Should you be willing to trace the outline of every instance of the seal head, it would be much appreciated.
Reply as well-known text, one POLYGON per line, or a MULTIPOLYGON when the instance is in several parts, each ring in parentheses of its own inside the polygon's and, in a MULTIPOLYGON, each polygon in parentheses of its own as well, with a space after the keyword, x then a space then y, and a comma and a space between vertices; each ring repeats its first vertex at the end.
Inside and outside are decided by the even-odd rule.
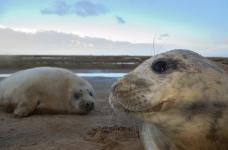
POLYGON ((216 65, 198 54, 191 51, 185 50, 173 50, 156 56, 155 56, 147 60, 136 68, 135 70, 131 72, 115 83, 112 88, 112 92, 110 95, 110 103, 113 107, 115 109, 122 111, 132 112, 139 113, 155 113, 163 110, 168 110, 169 106, 176 104, 184 104, 196 102, 205 102, 215 100, 223 100, 227 98, 226 89, 220 87, 227 83, 222 82, 224 76, 226 75, 224 71, 216 66, 216 65))
MULTIPOLYGON (((80 83, 74 83, 70 89, 71 89, 70 94, 70 98, 71 108, 72 112, 83 114, 87 114, 90 111, 94 109, 94 105, 95 99, 94 91, 92 85, 87 82, 88 81, 82 80, 78 82, 80 83)), ((77 82, 79 81, 77 80, 76 80, 77 82)))
MULTIPOLYGON (((149 132, 144 129, 143 133, 152 133, 148 136, 143 136, 147 139, 152 137, 153 141, 149 142, 151 144, 156 142, 156 146, 144 146, 147 147, 160 147, 162 150, 165 147, 170 147, 174 144, 173 149, 220 149, 227 149, 228 145, 227 142, 222 142, 228 140, 228 86, 228 77, 226 73, 214 63, 194 52, 187 50, 172 50, 152 57, 141 64, 134 70, 113 84, 109 98, 109 102, 114 110, 128 113, 133 115, 146 122, 149 122, 150 127, 146 126, 149 132)), ((148 141, 143 140, 146 144, 148 141)))

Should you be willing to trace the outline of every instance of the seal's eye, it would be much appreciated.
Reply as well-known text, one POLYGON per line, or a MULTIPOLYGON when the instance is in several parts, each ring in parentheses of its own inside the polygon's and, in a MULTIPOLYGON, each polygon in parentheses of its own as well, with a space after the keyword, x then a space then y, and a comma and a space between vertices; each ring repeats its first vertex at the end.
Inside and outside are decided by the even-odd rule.
POLYGON ((153 64, 152 67, 153 71, 155 71, 157 73, 161 73, 165 72, 168 68, 168 65, 166 61, 161 61, 163 60, 159 61, 153 64))
POLYGON ((75 99, 79 99, 82 95, 81 93, 75 93, 74 96, 75 99))

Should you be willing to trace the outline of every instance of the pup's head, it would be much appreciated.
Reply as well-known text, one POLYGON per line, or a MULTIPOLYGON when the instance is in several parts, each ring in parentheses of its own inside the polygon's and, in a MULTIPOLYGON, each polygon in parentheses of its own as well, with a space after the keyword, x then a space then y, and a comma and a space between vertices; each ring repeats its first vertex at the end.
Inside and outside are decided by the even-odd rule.
POLYGON ((91 84, 86 81, 82 79, 78 79, 75 84, 72 84, 73 87, 71 88, 70 95, 71 108, 74 113, 85 114, 86 114, 90 111, 94 109, 95 105, 94 107, 95 99, 95 95, 94 90, 91 84))

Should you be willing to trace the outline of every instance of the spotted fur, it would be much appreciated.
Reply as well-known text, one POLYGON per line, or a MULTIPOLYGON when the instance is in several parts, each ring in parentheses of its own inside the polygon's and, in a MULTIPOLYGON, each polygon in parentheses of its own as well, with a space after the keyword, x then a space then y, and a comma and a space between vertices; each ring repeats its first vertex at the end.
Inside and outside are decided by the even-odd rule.
POLYGON ((134 70, 124 77, 114 83, 109 100, 111 105, 115 110, 130 113, 145 121, 145 122, 141 130, 141 139, 146 150, 156 149, 157 150, 228 150, 228 77, 226 73, 214 63, 194 52, 187 50, 174 50, 157 55, 145 61, 134 70), (153 65, 157 62, 162 60, 168 64, 163 68, 162 72, 157 72, 153 69, 153 65))

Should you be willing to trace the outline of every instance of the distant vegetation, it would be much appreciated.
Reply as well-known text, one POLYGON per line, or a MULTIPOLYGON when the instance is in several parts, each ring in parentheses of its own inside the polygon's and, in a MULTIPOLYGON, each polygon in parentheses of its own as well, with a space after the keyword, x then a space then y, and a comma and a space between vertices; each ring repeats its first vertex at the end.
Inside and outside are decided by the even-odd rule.
POLYGON ((143 61, 148 58, 150 57, 146 56, 50 56, 46 55, 46 56, 42 55, 18 56, 5 56, 1 55, 0 58, 0 68, 6 68, 11 69, 20 68, 20 69, 33 67, 44 66, 52 66, 69 68, 84 69, 132 69, 134 68, 143 61))
MULTIPOLYGON (((23 55, 17 56, 5 55, 7 56, 1 55, 0 58, 0 68, 5 69, 21 69, 34 67, 43 66, 52 66, 69 68, 80 69, 132 69, 134 68, 145 60, 151 57, 147 56, 59 56, 37 55, 23 55)), ((211 58, 208 58, 222 65, 228 66, 228 58, 220 58, 215 57, 211 58)))

